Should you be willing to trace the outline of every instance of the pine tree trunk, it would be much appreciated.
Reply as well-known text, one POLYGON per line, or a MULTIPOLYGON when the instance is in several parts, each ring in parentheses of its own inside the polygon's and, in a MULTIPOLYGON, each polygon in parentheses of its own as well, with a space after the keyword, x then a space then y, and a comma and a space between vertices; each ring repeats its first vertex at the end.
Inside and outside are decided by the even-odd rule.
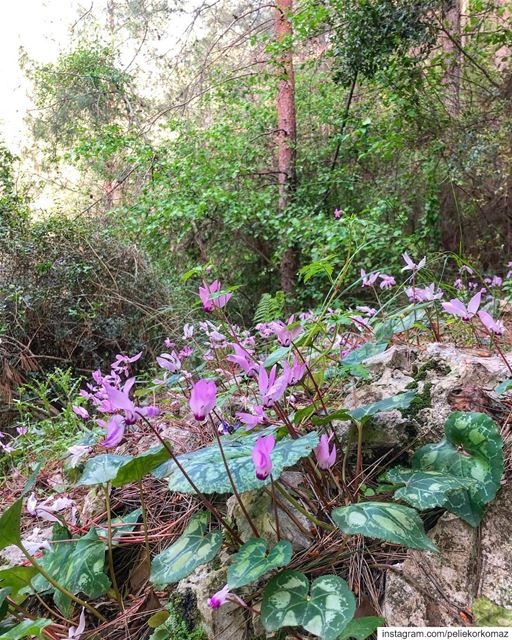
MULTIPOLYGON (((295 90, 293 60, 293 54, 290 47, 286 46, 279 56, 277 62, 277 69, 279 76, 277 99, 278 130, 277 134, 279 190, 278 209, 280 213, 285 210, 293 196, 296 184, 296 131, 295 90)), ((298 264, 296 247, 291 246, 286 249, 282 257, 280 266, 281 278, 281 287, 285 294, 292 294, 295 288, 296 276, 298 264)), ((292 36, 292 25, 289 17, 293 7, 293 0, 277 0, 275 12, 275 33, 277 43, 283 43, 292 36)))
POLYGON ((445 21, 447 34, 443 34, 442 39, 442 48, 445 56, 446 68, 442 83, 446 86, 446 107, 449 113, 454 116, 458 114, 460 110, 460 93, 462 73, 462 53, 455 43, 461 43, 461 4, 464 0, 450 0, 445 15, 445 21))

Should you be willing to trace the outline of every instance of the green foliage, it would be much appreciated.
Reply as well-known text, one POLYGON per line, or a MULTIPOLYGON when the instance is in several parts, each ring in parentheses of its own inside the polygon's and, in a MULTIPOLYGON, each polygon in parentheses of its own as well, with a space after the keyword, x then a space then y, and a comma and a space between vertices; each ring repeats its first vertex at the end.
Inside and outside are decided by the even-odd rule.
POLYGON ((193 629, 189 629, 187 623, 179 614, 172 602, 169 602, 165 612, 167 615, 164 621, 156 627, 149 640, 204 640, 205 634, 203 630, 199 627, 193 629))
POLYGON ((141 481, 145 476, 165 462, 169 457, 169 451, 163 446, 152 448, 136 456, 120 456, 112 454, 101 454, 87 460, 83 473, 76 486, 112 483, 113 487, 120 487, 127 484, 141 481))
POLYGON ((376 631, 378 627, 385 626, 386 622, 384 618, 371 616, 373 617, 365 617, 355 618, 351 620, 343 632, 337 640, 348 640, 353 637, 357 640, 365 640, 376 631))
MULTIPOLYGON (((177 457, 180 463, 199 490, 205 494, 216 493, 231 493, 232 489, 218 446, 213 445, 177 457)), ((234 482, 239 492, 243 492, 262 487, 270 483, 271 478, 260 480, 256 478, 252 455, 252 451, 259 434, 253 434, 231 439, 223 438, 223 449, 234 482)), ((272 477, 277 480, 284 469, 293 465, 302 458, 310 454, 319 441, 318 434, 312 432, 295 440, 287 436, 278 441, 271 455, 273 466, 272 477)), ((191 486, 173 461, 169 461, 156 470, 155 475, 160 478, 169 477, 169 490, 187 493, 194 493, 191 486)))
POLYGON ((408 391, 379 401, 368 405, 349 410, 348 413, 356 420, 361 420, 364 418, 372 416, 379 412, 397 409, 407 409, 410 405, 416 395, 416 391, 408 391))
POLYGON ((379 0, 375 2, 368 0, 339 0, 332 3, 333 19, 340 26, 335 30, 334 42, 337 76, 347 86, 357 73, 371 79, 377 72, 389 67, 395 59, 405 66, 405 60, 413 49, 416 58, 420 58, 429 52, 434 43, 437 30, 432 23, 431 10, 441 3, 430 0, 379 0))
POLYGON ((7 627, 1 624, 0 625, 0 637, 4 640, 20 640, 24 638, 42 637, 44 628, 53 623, 52 620, 40 618, 34 620, 25 620, 13 626, 7 627))
POLYGON ((206 512, 200 512, 192 517, 182 536, 171 546, 152 559, 150 581, 159 588, 178 581, 193 572, 197 567, 210 561, 217 555, 222 544, 222 534, 218 531, 206 534, 210 515, 206 512))
POLYGON ((0 518, 0 550, 5 548, 10 545, 19 545, 21 541, 20 521, 23 502, 22 498, 19 498, 3 512, 0 518))
POLYGON ((512 613, 510 610, 500 606, 485 597, 475 598, 472 604, 472 610, 475 620, 475 626, 510 627, 512 623, 512 613))
POLYGON ((338 507, 332 511, 332 518, 342 531, 352 535, 359 534, 369 537, 384 540, 411 548, 437 551, 437 548, 425 534, 422 521, 414 509, 399 505, 376 502, 365 502, 344 507, 338 507))
POLYGON ((254 323, 258 323, 262 322, 265 323, 281 319, 284 313, 285 299, 285 295, 281 290, 272 295, 266 292, 262 295, 253 318, 254 323))
POLYGON ((496 423, 484 414, 473 412, 469 413, 453 412, 445 423, 445 437, 439 443, 427 445, 416 451, 412 460, 413 470, 436 471, 462 479, 473 481, 468 489, 450 495, 444 505, 447 510, 457 515, 473 526, 478 526, 484 513, 485 505, 494 498, 499 487, 504 468, 503 455, 503 442, 496 423))
POLYGON ((398 485, 404 485, 395 491, 394 496, 395 500, 402 500, 419 510, 426 510, 445 505, 453 493, 461 492, 470 488, 474 481, 470 479, 463 479, 433 471, 415 471, 398 467, 394 467, 381 476, 378 480, 398 485))
POLYGON ((261 610, 261 621, 267 631, 272 632, 283 627, 302 627, 312 634, 325 640, 334 640, 338 638, 353 617, 356 607, 355 599, 345 580, 333 575, 326 575, 315 579, 310 585, 307 577, 296 571, 286 570, 273 577, 265 588, 261 610))
MULTIPOLYGON (((45 552, 38 562, 52 578, 73 594, 83 593, 90 598, 97 598, 107 592, 110 587, 110 581, 104 572, 106 542, 99 539, 94 527, 84 536, 72 542, 65 541, 71 538, 70 532, 59 525, 55 525, 53 540, 57 542, 52 545, 50 550, 45 552)), ((39 574, 32 581, 33 588, 40 593, 51 592, 56 605, 65 615, 69 615, 72 609, 72 601, 49 583, 43 575, 39 574)))
POLYGON ((228 569, 227 578, 230 589, 234 589, 254 582, 259 578, 275 568, 286 566, 291 561, 292 553, 292 547, 290 541, 284 540, 279 542, 266 553, 267 542, 264 539, 252 538, 245 543, 233 557, 233 563, 228 569))
POLYGON ((19 603, 23 601, 25 596, 22 592, 29 586, 33 577, 37 574, 37 570, 31 566, 17 566, 7 569, 0 570, 0 589, 8 588, 11 590, 10 594, 10 598, 19 603))

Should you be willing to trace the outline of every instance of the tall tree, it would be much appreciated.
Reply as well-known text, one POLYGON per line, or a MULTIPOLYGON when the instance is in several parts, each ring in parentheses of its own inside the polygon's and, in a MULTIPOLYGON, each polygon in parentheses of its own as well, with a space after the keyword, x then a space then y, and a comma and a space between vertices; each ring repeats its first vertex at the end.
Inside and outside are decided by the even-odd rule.
MULTIPOLYGON (((283 212, 287 208, 296 185, 296 145, 297 135, 295 101, 295 83, 294 78, 293 55, 291 44, 293 33, 291 18, 291 13, 293 9, 293 0, 277 0, 275 11, 275 31, 276 41, 280 49, 277 64, 278 71, 280 78, 278 83, 277 102, 278 129, 277 133, 279 194, 278 207, 279 212, 283 212)), ((289 294, 294 290, 297 266, 296 248, 292 245, 284 251, 281 261, 281 286, 284 292, 289 294)))

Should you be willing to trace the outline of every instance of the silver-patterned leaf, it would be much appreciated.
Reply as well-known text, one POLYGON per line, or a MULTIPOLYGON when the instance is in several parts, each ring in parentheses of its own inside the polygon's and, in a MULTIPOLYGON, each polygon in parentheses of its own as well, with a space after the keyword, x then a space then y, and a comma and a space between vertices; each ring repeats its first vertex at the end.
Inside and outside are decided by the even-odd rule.
POLYGON ((464 479, 434 471, 417 471, 400 467, 394 467, 381 476, 378 480, 404 486, 397 489, 394 494, 395 499, 404 501, 419 510, 426 510, 444 505, 453 493, 463 491, 469 488, 475 482, 470 479, 464 479))
POLYGON ((172 545, 154 558, 151 565, 150 581, 157 587, 162 587, 178 581, 193 572, 197 567, 210 561, 216 556, 222 544, 222 534, 218 531, 206 534, 210 514, 204 511, 194 515, 180 538, 172 545))
POLYGON ((290 542, 286 540, 281 540, 267 553, 266 549, 267 545, 265 540, 258 538, 252 538, 247 541, 233 557, 234 563, 228 568, 227 577, 229 587, 232 589, 252 583, 265 574, 273 569, 285 566, 290 562, 292 555, 292 546, 290 542))
POLYGON ((296 571, 285 570, 272 578, 265 589, 261 609, 261 621, 267 631, 272 632, 283 627, 301 627, 312 634, 325 640, 334 640, 338 638, 353 617, 356 607, 355 599, 345 580, 333 575, 325 575, 316 579, 310 584, 306 576, 296 571))
POLYGON ((459 516, 472 526, 478 526, 483 516, 486 504, 494 498, 499 487, 504 468, 503 455, 503 441, 495 422, 485 414, 473 412, 454 412, 448 418, 445 424, 445 437, 438 443, 424 446, 415 452, 412 461, 413 469, 425 471, 436 471, 463 479, 470 479, 475 482, 466 490, 450 495, 444 505, 447 510, 459 516))
POLYGON ((437 551, 436 547, 425 533, 421 519, 415 510, 409 507, 389 503, 373 502, 365 502, 345 507, 340 507, 333 510, 331 515, 334 521, 341 530, 349 534, 360 534, 371 538, 375 538, 413 548, 437 551))
POLYGON ((81 477, 76 484, 76 486, 87 485, 105 484, 113 480, 117 475, 119 468, 131 460, 132 456, 120 456, 112 454, 102 454, 88 459, 81 477))
POLYGON ((408 391, 371 404, 349 410, 348 412, 355 420, 360 420, 366 417, 374 415, 379 412, 400 409, 405 409, 409 407, 416 395, 416 391, 408 391))
MULTIPOLYGON (((206 494, 217 493, 232 493, 232 488, 217 444, 177 457, 180 463, 200 491, 206 494)), ((224 451, 232 477, 239 492, 243 492, 261 487, 271 482, 270 476, 265 480, 256 479, 252 453, 258 434, 222 438, 224 451)), ((293 465, 300 459, 310 454, 320 441, 314 431, 295 440, 287 436, 277 442, 271 454, 273 466, 272 474, 274 479, 278 478, 284 469, 293 465)), ((169 490, 185 493, 194 493, 192 487, 173 461, 168 461, 153 472, 157 478, 169 477, 169 490)))

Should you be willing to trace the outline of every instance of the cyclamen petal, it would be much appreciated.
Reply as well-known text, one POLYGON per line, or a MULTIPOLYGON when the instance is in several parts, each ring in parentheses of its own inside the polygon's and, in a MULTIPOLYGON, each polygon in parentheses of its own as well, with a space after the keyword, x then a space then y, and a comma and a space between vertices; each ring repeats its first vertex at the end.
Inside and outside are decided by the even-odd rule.
POLYGON ((221 607, 229 598, 230 594, 228 585, 225 585, 222 589, 209 598, 207 601, 208 606, 213 609, 217 609, 221 607))
POLYGON ((81 418, 85 420, 89 420, 89 414, 87 410, 84 407, 73 405, 72 409, 75 414, 81 418))
POLYGON ((272 434, 267 436, 260 436, 257 440, 252 452, 252 458, 255 468, 256 477, 260 480, 265 480, 272 472, 272 465, 271 452, 275 446, 275 438, 272 434))
POLYGON ((317 460, 319 468, 324 470, 328 469, 333 466, 336 460, 336 447, 334 444, 330 452, 329 449, 329 443, 333 436, 332 433, 329 437, 324 433, 320 438, 320 444, 314 449, 317 460))
POLYGON ((216 402, 216 396, 217 390, 215 381, 208 381, 204 379, 200 379, 197 383, 193 385, 189 402, 190 407, 196 420, 203 422, 215 406, 216 402))
POLYGON ((126 426, 125 418, 119 414, 115 414, 109 418, 107 425, 107 434, 105 439, 100 444, 106 448, 112 448, 118 445, 121 441, 123 439, 126 426))

